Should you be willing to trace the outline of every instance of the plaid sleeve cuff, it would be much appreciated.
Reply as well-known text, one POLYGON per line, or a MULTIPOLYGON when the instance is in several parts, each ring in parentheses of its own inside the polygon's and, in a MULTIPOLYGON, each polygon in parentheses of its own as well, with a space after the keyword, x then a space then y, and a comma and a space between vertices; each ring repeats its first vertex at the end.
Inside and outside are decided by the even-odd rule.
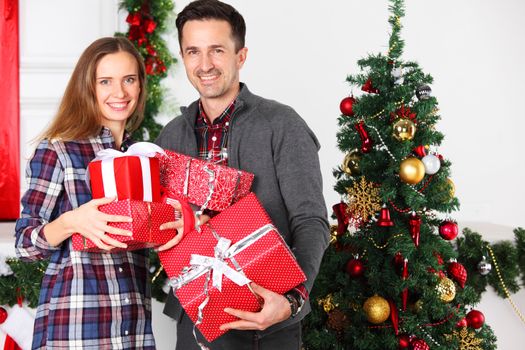
POLYGON ((292 292, 292 291, 300 295, 303 299, 304 300, 308 300, 309 296, 309 295, 308 291, 304 285, 305 284, 300 284, 292 289, 290 292, 292 292))
POLYGON ((41 251, 51 251, 58 250, 61 248, 57 247, 51 246, 44 235, 45 225, 44 225, 34 228, 31 232, 31 239, 34 246, 41 251))

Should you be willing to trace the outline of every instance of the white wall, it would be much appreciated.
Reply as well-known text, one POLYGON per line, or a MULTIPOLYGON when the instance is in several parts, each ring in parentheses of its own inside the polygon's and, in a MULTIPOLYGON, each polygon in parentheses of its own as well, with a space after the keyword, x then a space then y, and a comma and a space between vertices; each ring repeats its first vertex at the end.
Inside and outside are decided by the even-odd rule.
MULTIPOLYGON (((406 0, 406 14, 402 36, 406 42, 404 59, 418 62, 425 72, 434 76, 433 95, 438 99, 442 118, 437 128, 446 135, 439 152, 452 161, 452 176, 462 208, 454 217, 461 221, 482 221, 512 226, 525 226, 525 217, 522 204, 525 193, 522 177, 525 170, 522 153, 525 143, 521 133, 525 126, 525 113, 522 106, 525 75, 525 22, 525 2, 518 0, 493 1, 489 0, 436 1, 406 0)), ((325 186, 325 196, 328 207, 338 202, 339 196, 331 189, 335 181, 330 171, 342 162, 343 154, 337 150, 335 137, 340 100, 352 92, 345 80, 346 76, 357 72, 357 60, 369 53, 387 52, 389 33, 387 1, 334 0, 330 1, 271 0, 259 1, 230 0, 233 5, 246 17, 248 60, 241 74, 253 92, 289 104, 299 112, 319 137, 322 147, 320 154, 325 186)), ((180 66, 170 87, 183 106, 196 97, 180 66)), ((176 1, 177 8, 182 9, 189 1, 176 1)))
MULTIPOLYGON (((525 165, 522 160, 523 140, 520 133, 525 127, 525 115, 520 97, 525 79, 525 23, 525 2, 518 0, 444 0, 438 1, 406 0, 406 14, 402 35, 406 42, 404 60, 416 60, 435 80, 432 89, 440 104, 442 119, 437 128, 445 134, 445 140, 439 152, 451 160, 456 193, 461 202, 461 210, 453 216, 461 222, 492 223, 506 227, 483 225, 495 231, 486 233, 505 240, 513 237, 510 228, 525 225, 525 218, 522 204, 525 192, 522 182, 525 165)), ((325 198, 329 207, 340 200, 331 187, 335 183, 330 172, 342 162, 343 155, 337 150, 335 137, 340 100, 352 92, 344 80, 346 76, 357 72, 357 60, 369 53, 386 52, 389 32, 387 1, 334 0, 330 1, 278 0, 255 1, 229 0, 244 16, 248 24, 247 43, 249 55, 241 76, 253 92, 291 105, 301 114, 317 135, 322 145, 320 155, 325 185, 325 198)), ((111 34, 123 25, 123 14, 116 18, 118 0, 21 0, 21 139, 22 148, 21 165, 23 169, 32 148, 27 144, 44 126, 52 115, 76 59, 84 47, 97 37, 111 34)), ((166 82, 178 104, 186 105, 198 96, 187 82, 180 63, 166 82)), ((174 30, 170 35, 174 52, 178 51, 174 30)), ((508 318, 499 322, 520 322, 510 311, 508 318)), ((176 9, 181 10, 189 0, 176 1, 176 9)), ((171 115, 160 118, 167 121, 171 115)))

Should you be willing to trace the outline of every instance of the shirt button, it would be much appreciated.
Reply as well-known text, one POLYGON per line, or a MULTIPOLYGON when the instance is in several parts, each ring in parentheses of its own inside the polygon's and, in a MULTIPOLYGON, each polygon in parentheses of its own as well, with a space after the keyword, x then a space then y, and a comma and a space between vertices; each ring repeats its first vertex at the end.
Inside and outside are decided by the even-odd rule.
POLYGON ((125 151, 126 147, 125 149, 125 146, 121 146, 120 150, 123 151, 125 151))
POLYGON ((125 330, 124 334, 127 335, 129 334, 129 331, 127 330, 125 330))
POLYGON ((216 141, 217 139, 216 135, 215 137, 214 135, 211 139, 213 140, 211 141, 216 141))
POLYGON ((228 126, 229 126, 229 122, 225 122, 225 125, 228 126))
POLYGON ((125 302, 129 304, 130 302, 129 298, 125 298, 125 302))
POLYGON ((121 267, 119 267, 118 270, 119 272, 123 272, 123 268, 121 267))

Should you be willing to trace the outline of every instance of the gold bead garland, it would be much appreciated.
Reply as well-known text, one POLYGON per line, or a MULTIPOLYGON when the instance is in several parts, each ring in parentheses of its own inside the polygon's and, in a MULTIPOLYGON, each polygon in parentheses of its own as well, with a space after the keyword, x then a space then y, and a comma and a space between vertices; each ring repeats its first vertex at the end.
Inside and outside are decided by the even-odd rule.
POLYGON ((494 253, 491 247, 487 244, 487 248, 496 269, 497 275, 500 283, 504 291, 506 298, 509 302, 517 315, 524 324, 525 324, 525 318, 516 305, 512 299, 508 290, 503 280, 497 261, 496 261, 494 253))

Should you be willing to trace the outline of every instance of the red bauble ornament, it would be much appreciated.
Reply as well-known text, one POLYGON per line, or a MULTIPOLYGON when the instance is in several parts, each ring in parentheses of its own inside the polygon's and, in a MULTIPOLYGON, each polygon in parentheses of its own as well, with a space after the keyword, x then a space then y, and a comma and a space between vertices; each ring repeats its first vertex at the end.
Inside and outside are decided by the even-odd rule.
POLYGON ((456 327, 460 328, 467 327, 468 325, 467 319, 465 318, 463 318, 456 323, 456 327))
POLYGON ((458 226, 456 222, 448 220, 445 220, 440 224, 439 229, 439 233, 442 238, 446 240, 452 240, 456 238, 458 234, 458 226))
POLYGON ((485 319, 484 314, 481 312, 477 310, 472 310, 466 315, 467 325, 470 327, 476 329, 480 328, 484 325, 485 319))
POLYGON ((365 267, 362 261, 354 258, 355 259, 350 259, 347 263, 345 269, 348 275, 353 278, 357 278, 362 276, 364 271, 365 267))
POLYGON ((406 334, 402 334, 398 336, 398 348, 401 349, 405 349, 409 348, 410 344, 410 337, 406 334))
POLYGON ((362 91, 364 91, 370 93, 375 93, 375 94, 379 93, 379 90, 377 88, 373 87, 371 79, 369 78, 362 87, 362 91))
POLYGON ((413 241, 415 246, 418 247, 419 245, 420 236, 421 218, 414 212, 411 213, 409 220, 409 230, 413 241))
POLYGON ((353 116, 354 114, 353 109, 353 105, 355 102, 356 101, 354 97, 350 96, 343 99, 340 103, 340 110, 343 115, 349 116, 353 116))
POLYGON ((8 313, 6 309, 2 307, 0 307, 0 324, 3 324, 6 320, 8 316, 8 313))
POLYGON ((430 350, 430 348, 426 342, 422 339, 420 339, 414 338, 411 342, 411 349, 414 350, 430 350))
POLYGON ((458 262, 452 261, 448 266, 447 270, 449 274, 461 287, 462 288, 464 288, 467 278, 467 272, 464 266, 458 262))
POLYGON ((360 122, 355 124, 354 126, 357 131, 359 134, 362 143, 361 148, 361 152, 364 153, 369 153, 372 148, 372 140, 370 139, 368 134, 365 128, 364 122, 360 120, 360 122))

